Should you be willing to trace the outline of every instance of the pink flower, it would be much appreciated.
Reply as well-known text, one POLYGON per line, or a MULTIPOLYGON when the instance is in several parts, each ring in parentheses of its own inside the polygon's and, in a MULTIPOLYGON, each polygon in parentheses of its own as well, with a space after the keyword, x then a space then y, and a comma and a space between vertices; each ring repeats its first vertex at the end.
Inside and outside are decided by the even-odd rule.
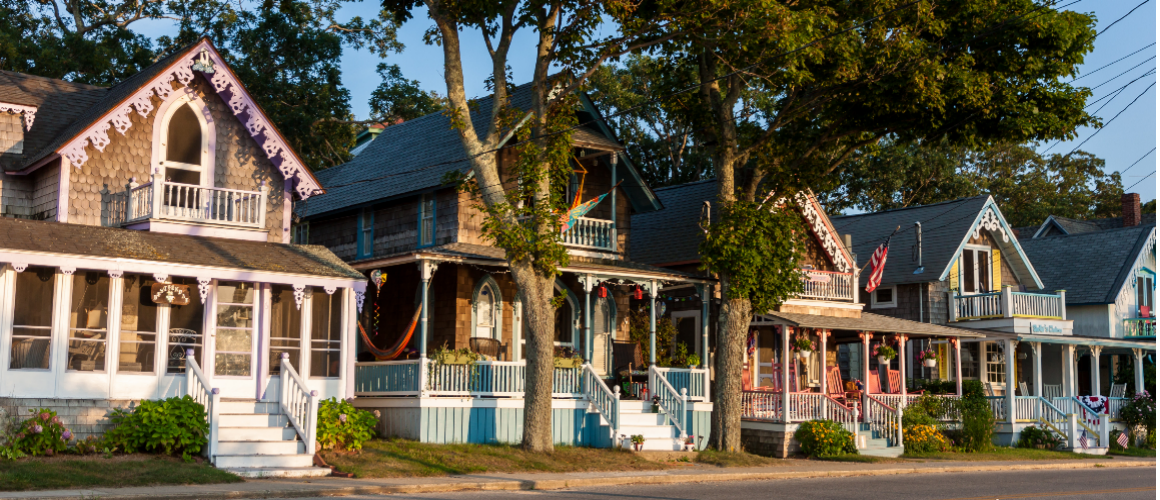
POLYGON ((340 414, 339 417, 340 422, 342 423, 346 423, 347 421, 347 415, 345 414, 340 414))
POLYGON ((41 433, 43 430, 42 426, 38 424, 33 424, 31 428, 32 433, 37 434, 41 433))
POLYGON ((52 415, 48 412, 43 412, 39 414, 40 419, 43 421, 48 421, 52 415))
POLYGON ((53 416, 52 419, 53 423, 56 424, 61 424, 61 418, 60 420, 59 416, 53 416))

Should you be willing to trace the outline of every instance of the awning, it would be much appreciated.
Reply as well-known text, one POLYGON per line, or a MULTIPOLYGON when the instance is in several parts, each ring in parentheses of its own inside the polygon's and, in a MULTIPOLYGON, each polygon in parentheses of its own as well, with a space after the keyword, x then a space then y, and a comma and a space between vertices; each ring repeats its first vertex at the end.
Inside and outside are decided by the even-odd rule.
POLYGON ((861 331, 942 337, 982 338, 986 333, 981 331, 913 321, 870 313, 862 312, 860 318, 826 316, 800 313, 776 312, 772 311, 761 315, 767 318, 793 326, 807 328, 861 331))

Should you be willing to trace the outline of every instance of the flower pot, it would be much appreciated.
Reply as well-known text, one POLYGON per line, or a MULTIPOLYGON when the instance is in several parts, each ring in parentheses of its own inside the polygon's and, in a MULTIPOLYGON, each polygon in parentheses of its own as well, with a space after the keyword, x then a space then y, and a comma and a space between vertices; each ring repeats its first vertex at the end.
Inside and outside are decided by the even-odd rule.
POLYGON ((635 451, 639 452, 642 451, 643 443, 633 443, 634 452, 635 451))
POLYGON ((930 368, 934 368, 937 364, 937 360, 935 359, 924 359, 924 363, 926 367, 930 368))
POLYGON ((888 364, 889 360, 884 356, 879 356, 877 357, 879 365, 883 365, 888 364))
POLYGON ((803 349, 798 352, 800 356, 804 359, 808 358, 812 353, 812 351, 803 349))
POLYGON ((440 363, 447 365, 469 365, 475 363, 471 356, 465 355, 457 355, 453 354, 444 356, 440 359, 436 360, 440 363))

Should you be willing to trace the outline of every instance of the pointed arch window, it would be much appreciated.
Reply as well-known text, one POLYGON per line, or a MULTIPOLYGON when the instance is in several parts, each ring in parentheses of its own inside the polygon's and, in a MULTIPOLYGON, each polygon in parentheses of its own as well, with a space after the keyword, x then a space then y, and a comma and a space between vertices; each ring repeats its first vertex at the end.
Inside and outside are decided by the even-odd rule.
POLYGON ((473 296, 473 325, 472 336, 479 338, 490 338, 499 340, 501 336, 501 324, 502 296, 495 280, 489 276, 483 276, 477 284, 473 296))
POLYGON ((155 133, 154 161, 157 167, 157 172, 163 175, 166 182, 203 186, 210 186, 213 182, 213 123, 204 104, 195 94, 175 92, 172 99, 158 116, 155 133))

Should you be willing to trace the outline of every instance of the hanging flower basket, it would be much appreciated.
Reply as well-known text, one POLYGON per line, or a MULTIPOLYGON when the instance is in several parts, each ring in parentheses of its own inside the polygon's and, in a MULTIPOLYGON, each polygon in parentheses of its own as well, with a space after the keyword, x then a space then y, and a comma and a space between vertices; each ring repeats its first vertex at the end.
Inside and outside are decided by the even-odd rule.
POLYGON ((890 346, 883 344, 878 344, 873 348, 872 353, 878 358, 879 364, 886 364, 897 356, 897 352, 890 346))
POLYGON ((926 349, 919 352, 916 357, 928 368, 934 368, 937 364, 937 353, 932 349, 926 349))
POLYGON ((802 359, 808 359, 809 357, 812 353, 812 351, 807 349, 804 349, 797 352, 802 359))
POLYGON ((925 359, 924 362, 925 366, 929 368, 933 368, 937 366, 937 360, 935 359, 925 359))
POLYGON ((808 359, 810 355, 817 347, 816 342, 813 341, 806 335, 799 333, 790 340, 790 345, 791 349, 804 359, 808 359))
POLYGON ((889 359, 884 356, 877 356, 878 363, 881 365, 886 365, 889 361, 889 359))

